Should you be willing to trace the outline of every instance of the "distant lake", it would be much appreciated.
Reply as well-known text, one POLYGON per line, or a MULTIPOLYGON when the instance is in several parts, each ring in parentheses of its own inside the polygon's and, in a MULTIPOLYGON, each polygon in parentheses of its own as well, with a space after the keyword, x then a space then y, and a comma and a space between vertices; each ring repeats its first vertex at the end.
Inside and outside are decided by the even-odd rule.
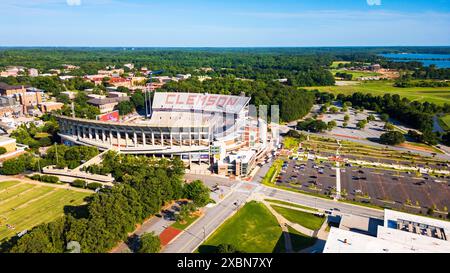
POLYGON ((390 53, 388 54, 379 54, 379 55, 396 62, 407 62, 414 61, 421 62, 424 66, 428 66, 433 64, 440 68, 450 68, 450 54, 428 54, 398 53, 390 53))

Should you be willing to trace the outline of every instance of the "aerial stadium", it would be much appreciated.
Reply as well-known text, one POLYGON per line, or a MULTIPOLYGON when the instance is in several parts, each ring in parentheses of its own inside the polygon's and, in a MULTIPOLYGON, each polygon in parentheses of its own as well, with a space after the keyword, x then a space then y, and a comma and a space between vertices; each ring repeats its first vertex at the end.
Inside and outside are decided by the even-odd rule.
POLYGON ((220 174, 243 177, 248 176, 256 163, 271 153, 266 121, 250 114, 249 97, 241 96, 220 95, 193 93, 171 93, 155 92, 148 116, 137 115, 132 119, 125 121, 114 119, 106 119, 91 120, 65 116, 56 116, 60 126, 60 137, 65 145, 81 145, 94 146, 101 150, 117 150, 122 153, 131 154, 151 155, 157 157, 172 157, 176 156, 183 160, 189 168, 197 168, 204 165, 208 171, 213 171, 220 174))

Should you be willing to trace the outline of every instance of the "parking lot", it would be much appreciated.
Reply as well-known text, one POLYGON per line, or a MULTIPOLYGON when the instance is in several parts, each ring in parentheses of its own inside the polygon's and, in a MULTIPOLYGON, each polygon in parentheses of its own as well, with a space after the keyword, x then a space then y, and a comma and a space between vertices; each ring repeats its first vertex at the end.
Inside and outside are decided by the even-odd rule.
MULTIPOLYGON (((396 208, 418 213, 419 212, 426 213, 430 207, 443 212, 445 207, 450 208, 450 177, 434 177, 424 174, 419 176, 415 173, 402 172, 368 168, 347 164, 341 168, 341 191, 343 196, 348 200, 368 203, 384 207, 396 208)), ((325 161, 321 162, 317 162, 312 160, 304 161, 293 158, 285 162, 279 175, 276 181, 277 185, 289 187, 311 193, 315 193, 323 195, 334 195, 336 187, 336 170, 332 162, 325 161)))
POLYGON ((336 187, 336 171, 332 167, 332 163, 328 162, 324 162, 317 165, 313 160, 303 161, 293 159, 288 161, 284 166, 276 182, 279 185, 300 189, 304 191, 315 193, 326 194, 324 195, 331 193, 336 187))
POLYGON ((356 199, 362 201, 370 197, 370 202, 377 205, 390 207, 401 208, 407 205, 410 210, 416 211, 420 210, 413 207, 418 206, 424 208, 431 208, 435 205, 438 210, 444 211, 444 207, 450 207, 450 180, 448 177, 444 178, 440 177, 438 178, 423 174, 418 177, 416 173, 400 172, 348 166, 341 170, 341 185, 347 194, 346 198, 352 200, 356 199))

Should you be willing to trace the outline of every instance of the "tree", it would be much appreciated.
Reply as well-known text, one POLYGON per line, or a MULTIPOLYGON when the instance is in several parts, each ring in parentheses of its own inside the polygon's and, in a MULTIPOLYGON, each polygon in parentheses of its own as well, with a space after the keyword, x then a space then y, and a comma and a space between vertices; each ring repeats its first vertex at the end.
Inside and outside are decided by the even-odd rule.
POLYGON ((348 123, 346 122, 344 122, 343 125, 344 128, 348 126, 348 123))
POLYGON ((287 134, 287 136, 295 138, 301 140, 299 141, 303 141, 307 139, 307 138, 304 134, 297 132, 299 131, 293 130, 289 130, 287 134))
POLYGON ((367 118, 367 120, 368 122, 373 121, 377 120, 376 119, 374 115, 372 114, 370 114, 367 118))
POLYGON ((144 95, 141 91, 137 91, 131 96, 131 100, 134 105, 134 106, 136 109, 140 109, 144 108, 145 104, 145 100, 144 95))
POLYGON ((24 172, 26 168, 26 164, 25 159, 21 156, 16 158, 7 160, 4 163, 3 161, 3 166, 1 169, 1 173, 5 175, 16 175, 24 172))
POLYGON ((380 119, 385 122, 387 122, 389 119, 389 115, 385 113, 384 113, 380 115, 380 119))
POLYGON ((150 232, 152 233, 144 233, 141 237, 139 241, 138 253, 157 253, 160 251, 161 247, 161 243, 159 237, 160 236, 155 235, 154 232, 150 232))
POLYGON ((350 117, 347 113, 344 117, 344 121, 347 122, 350 120, 350 117))
POLYGON ((0 155, 2 155, 6 153, 7 152, 6 148, 2 147, 0 147, 0 155))
POLYGON ((339 111, 337 107, 333 106, 331 108, 330 106, 329 112, 333 114, 337 113, 339 111))
POLYGON ((79 179, 75 179, 71 184, 71 186, 81 188, 85 188, 87 183, 85 180, 79 179))
POLYGON ((298 123, 297 125, 297 129, 300 130, 307 131, 316 132, 316 133, 325 131, 328 128, 326 123, 320 120, 317 120, 309 118, 304 121, 298 123))
POLYGON ((119 111, 119 114, 122 115, 126 115, 132 113, 135 109, 135 108, 132 102, 128 101, 122 101, 116 106, 119 111))
POLYGON ((388 122, 386 122, 384 126, 384 129, 388 131, 393 131, 395 128, 393 124, 388 122))
POLYGON ((367 122, 366 120, 362 120, 360 121, 356 124, 357 126, 357 128, 362 129, 364 129, 366 127, 367 123, 367 122))
POLYGON ((380 136, 380 142, 384 144, 391 145, 397 145, 403 143, 405 140, 405 138, 403 134, 397 131, 392 131, 385 133, 380 136))
POLYGON ((445 145, 450 146, 450 132, 445 133, 442 137, 442 141, 445 145))
POLYGON ((327 123, 327 129, 330 131, 337 126, 337 125, 336 121, 333 120, 327 123))
POLYGON ((193 201, 194 204, 199 207, 202 207, 209 203, 210 199, 210 192, 209 188, 204 185, 202 181, 198 180, 192 181, 194 182, 189 183, 184 186, 184 197, 193 201))
POLYGON ((190 215, 191 209, 187 204, 180 206, 180 210, 179 212, 176 216, 176 220, 183 223, 190 215))

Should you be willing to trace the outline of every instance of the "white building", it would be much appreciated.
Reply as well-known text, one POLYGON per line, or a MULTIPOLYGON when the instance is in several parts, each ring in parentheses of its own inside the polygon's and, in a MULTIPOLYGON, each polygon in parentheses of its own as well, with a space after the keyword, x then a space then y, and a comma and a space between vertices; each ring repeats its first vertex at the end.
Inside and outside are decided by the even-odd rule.
POLYGON ((356 232, 351 229, 347 230, 339 228, 331 228, 327 241, 324 248, 324 253, 450 253, 450 222, 430 218, 391 210, 385 210, 384 221, 383 225, 377 226, 376 236, 371 236, 356 232))

